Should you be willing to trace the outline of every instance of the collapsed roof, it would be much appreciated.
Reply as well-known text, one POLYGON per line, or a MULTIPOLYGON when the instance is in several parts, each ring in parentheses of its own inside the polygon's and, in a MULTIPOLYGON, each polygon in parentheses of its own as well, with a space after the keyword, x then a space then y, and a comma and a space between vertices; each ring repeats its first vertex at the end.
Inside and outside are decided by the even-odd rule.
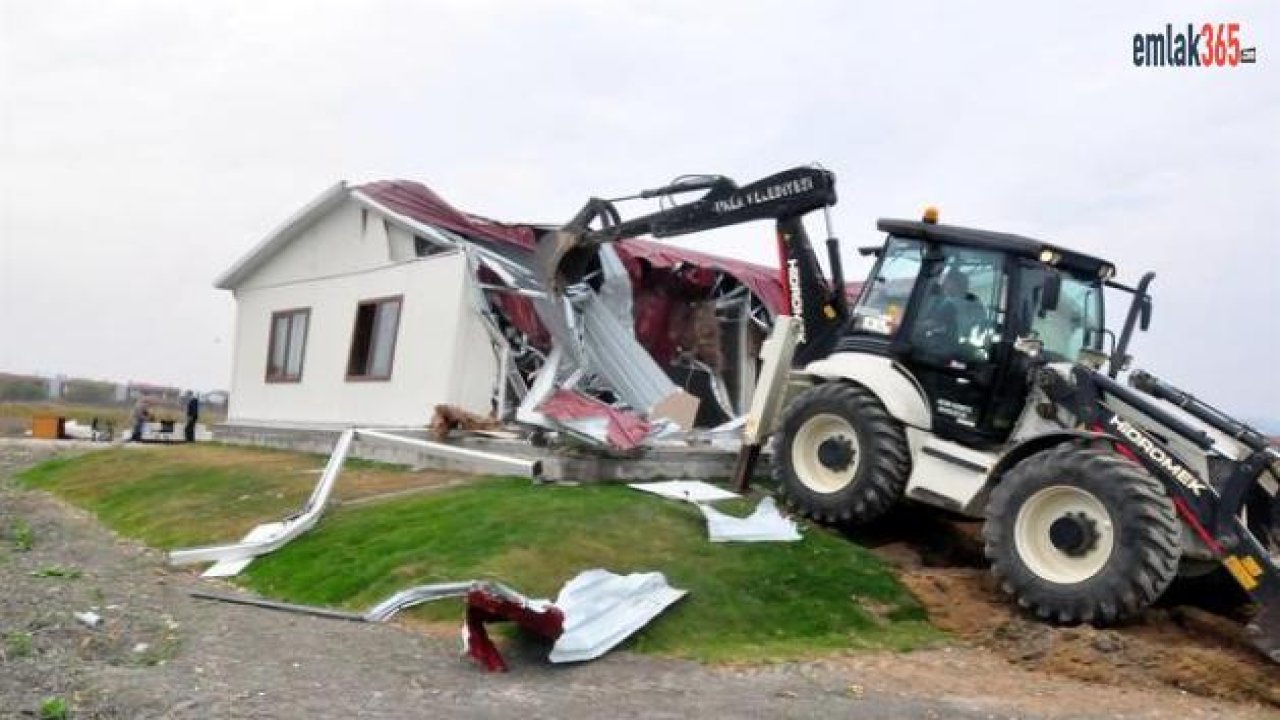
POLYGON ((518 405, 516 419, 562 431, 616 449, 634 448, 650 436, 719 425, 745 412, 754 383, 756 354, 774 314, 786 308, 786 293, 775 269, 640 238, 604 249, 601 271, 561 298, 551 298, 533 273, 532 258, 539 236, 553 228, 499 222, 457 210, 426 186, 413 181, 397 180, 370 183, 353 188, 352 196, 437 239, 460 246, 471 260, 479 293, 477 309, 488 322, 506 377, 491 409, 504 418, 518 405))
POLYGON ((473 306, 490 337, 500 367, 490 408, 468 408, 556 431, 614 450, 633 448, 653 439, 721 425, 745 413, 755 384, 757 354, 775 314, 787 311, 788 297, 777 269, 644 239, 632 239, 602 247, 597 270, 575 285, 555 292, 545 288, 535 272, 534 253, 540 238, 555 227, 500 222, 458 210, 421 182, 388 179, 354 186, 338 183, 285 222, 218 279, 216 286, 231 290, 326 213, 343 202, 354 201, 423 238, 423 255, 446 249, 462 251, 472 272, 473 306))

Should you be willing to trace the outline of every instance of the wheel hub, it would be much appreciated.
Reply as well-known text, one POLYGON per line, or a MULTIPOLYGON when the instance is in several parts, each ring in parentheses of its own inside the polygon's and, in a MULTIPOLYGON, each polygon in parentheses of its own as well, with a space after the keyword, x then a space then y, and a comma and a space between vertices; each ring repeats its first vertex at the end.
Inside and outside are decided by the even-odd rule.
POLYGON ((1053 521, 1049 529, 1049 538, 1054 547, 1071 557, 1082 557, 1098 546, 1099 534, 1096 521, 1083 512, 1069 512, 1053 521))
POLYGON ((1066 585, 1084 582, 1104 571, 1117 545, 1117 531, 1112 514, 1093 493, 1076 485, 1062 484, 1043 488, 1024 500, 1018 509, 1014 522, 1014 541, 1017 555, 1031 573, 1049 582, 1066 585))
POLYGON ((852 462, 854 455, 853 444, 849 438, 841 436, 827 438, 819 445, 817 453, 819 460, 824 467, 837 472, 846 470, 852 462))
POLYGON ((847 419, 834 413, 819 413, 805 420, 796 431, 791 441, 791 460, 797 479, 813 492, 825 494, 837 493, 855 481, 861 460, 861 451, 857 432, 847 419))

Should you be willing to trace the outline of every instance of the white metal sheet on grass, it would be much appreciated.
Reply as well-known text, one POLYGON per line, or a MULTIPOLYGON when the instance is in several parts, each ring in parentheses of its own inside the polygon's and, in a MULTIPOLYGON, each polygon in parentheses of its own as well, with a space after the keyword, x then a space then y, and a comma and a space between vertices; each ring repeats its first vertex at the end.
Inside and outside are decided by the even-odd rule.
POLYGON ((662 572, 636 573, 623 576, 601 569, 594 569, 580 573, 562 588, 553 604, 564 613, 564 631, 549 654, 552 663, 578 662, 598 658, 642 628, 665 609, 686 595, 687 591, 671 587, 662 572))
POLYGON ((628 484, 631 488, 673 499, 696 503, 712 502, 740 497, 734 493, 702 481, 663 481, 659 482, 637 483, 628 484))
POLYGON ((750 516, 742 518, 727 515, 705 504, 697 505, 707 520, 709 539, 713 542, 786 542, 797 541, 802 539, 795 522, 780 513, 773 497, 764 497, 750 516))

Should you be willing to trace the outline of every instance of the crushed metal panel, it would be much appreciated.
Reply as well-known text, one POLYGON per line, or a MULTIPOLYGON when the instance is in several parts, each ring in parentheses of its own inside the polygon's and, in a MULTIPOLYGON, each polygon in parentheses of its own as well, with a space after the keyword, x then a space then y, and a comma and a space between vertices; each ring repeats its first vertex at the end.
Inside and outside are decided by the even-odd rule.
POLYGON ((219 577, 241 571, 253 558, 276 550, 307 531, 317 523, 324 510, 355 436, 355 431, 348 429, 341 434, 317 485, 300 513, 283 521, 261 525, 250 531, 240 543, 175 550, 169 553, 169 563, 177 565, 211 562, 216 563, 208 570, 214 570, 219 577))
POLYGON ((773 497, 765 497, 760 502, 753 513, 744 519, 724 514, 705 504, 699 503, 698 507, 707 520, 709 539, 713 542, 787 542, 798 541, 802 539, 795 522, 780 513, 773 497))
POLYGON ((599 657, 642 628, 665 609, 686 595, 687 591, 671 587, 662 572, 638 573, 621 576, 602 569, 584 571, 568 582, 561 590, 554 603, 564 614, 563 634, 557 639, 549 657, 552 663, 579 662, 599 657))
POLYGON ((467 655, 484 666, 489 672, 501 672, 507 669, 506 663, 488 635, 484 623, 496 621, 512 621, 523 629, 553 640, 561 637, 564 631, 565 616, 562 610, 547 600, 530 599, 500 583, 476 583, 466 595, 467 610, 463 630, 464 647, 467 655))
POLYGON ((684 429, 693 428, 699 400, 676 386, 643 346, 635 339, 633 327, 623 324, 604 302, 593 292, 575 304, 581 312, 583 348, 589 369, 601 375, 627 404, 651 416, 669 419, 684 429))
POLYGON ((622 450, 631 450, 643 443, 653 427, 648 421, 636 414, 616 408, 578 392, 565 390, 556 390, 537 408, 543 417, 565 430, 602 444, 607 444, 622 450))
POLYGON ((703 503, 736 498, 741 496, 703 481, 662 481, 660 482, 634 483, 627 485, 634 489, 673 499, 696 503, 703 503))
POLYGON ((439 583, 417 586, 400 591, 385 599, 364 613, 363 617, 369 622, 385 622, 402 610, 417 605, 442 599, 465 596, 477 583, 473 580, 439 583))
POLYGON ((537 409, 557 388, 557 378, 564 354, 560 346, 555 346, 550 352, 539 370, 528 392, 517 408, 516 417, 517 421, 533 425, 548 426, 548 419, 537 409))

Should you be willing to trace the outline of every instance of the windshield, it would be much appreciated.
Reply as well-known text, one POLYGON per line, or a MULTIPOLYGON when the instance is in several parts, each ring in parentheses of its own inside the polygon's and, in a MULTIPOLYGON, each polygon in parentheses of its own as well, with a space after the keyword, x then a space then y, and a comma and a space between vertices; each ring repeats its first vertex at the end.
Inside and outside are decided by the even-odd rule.
POLYGON ((884 335, 893 335, 899 327, 923 260, 923 246, 920 242, 891 237, 867 285, 863 288, 854 310, 853 329, 884 335))

